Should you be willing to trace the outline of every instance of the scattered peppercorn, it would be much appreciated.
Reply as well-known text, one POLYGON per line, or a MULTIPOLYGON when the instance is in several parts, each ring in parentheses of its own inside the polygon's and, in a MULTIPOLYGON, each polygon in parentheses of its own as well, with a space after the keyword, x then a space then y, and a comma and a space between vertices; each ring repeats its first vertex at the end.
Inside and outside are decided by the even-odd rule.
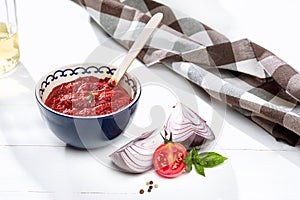
MULTIPOLYGON (((158 184, 153 184, 155 183, 151 180, 149 181, 148 182, 147 180, 146 185, 149 186, 147 190, 149 193, 151 192, 153 188, 158 188, 158 184)), ((144 194, 145 190, 144 192, 144 189, 140 189, 139 193, 142 194, 144 194)))

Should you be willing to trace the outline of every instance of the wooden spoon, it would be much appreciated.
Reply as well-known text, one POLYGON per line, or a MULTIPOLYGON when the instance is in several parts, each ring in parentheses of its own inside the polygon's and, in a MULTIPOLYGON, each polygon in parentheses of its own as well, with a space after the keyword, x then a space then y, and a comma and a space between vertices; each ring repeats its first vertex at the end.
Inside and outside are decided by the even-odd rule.
POLYGON ((129 50, 128 53, 123 60, 120 65, 114 73, 115 74, 111 77, 111 81, 112 81, 117 85, 120 80, 139 53, 144 46, 148 39, 159 24, 163 18, 163 14, 162 13, 158 13, 151 17, 151 18, 146 25, 136 40, 129 50))

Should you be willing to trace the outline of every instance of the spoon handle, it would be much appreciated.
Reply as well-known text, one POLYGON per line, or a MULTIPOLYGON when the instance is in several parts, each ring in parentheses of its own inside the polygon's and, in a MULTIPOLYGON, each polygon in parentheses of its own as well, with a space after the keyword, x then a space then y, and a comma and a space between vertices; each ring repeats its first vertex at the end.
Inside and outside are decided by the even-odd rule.
POLYGON ((163 14, 162 13, 158 13, 151 17, 151 18, 146 25, 136 40, 129 50, 119 67, 111 78, 111 80, 115 82, 115 84, 118 84, 119 80, 121 79, 128 68, 137 56, 155 29, 159 24, 163 18, 163 14))

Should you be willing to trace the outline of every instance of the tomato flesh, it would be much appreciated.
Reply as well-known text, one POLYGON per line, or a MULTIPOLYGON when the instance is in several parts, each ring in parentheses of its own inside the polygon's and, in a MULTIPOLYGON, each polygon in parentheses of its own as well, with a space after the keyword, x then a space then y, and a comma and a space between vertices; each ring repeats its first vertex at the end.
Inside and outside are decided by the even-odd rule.
POLYGON ((186 166, 183 160, 187 155, 188 153, 185 147, 179 143, 166 143, 168 144, 163 144, 158 147, 155 151, 153 157, 153 164, 155 169, 158 174, 164 177, 171 178, 177 177, 179 175, 183 172, 186 166))

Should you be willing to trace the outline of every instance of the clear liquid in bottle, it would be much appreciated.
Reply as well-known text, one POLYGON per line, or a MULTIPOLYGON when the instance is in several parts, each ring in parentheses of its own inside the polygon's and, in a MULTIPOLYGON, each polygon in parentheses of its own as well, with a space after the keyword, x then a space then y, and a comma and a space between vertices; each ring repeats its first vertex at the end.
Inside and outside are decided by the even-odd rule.
POLYGON ((7 27, 6 23, 0 22, 0 77, 16 68, 17 65, 19 61, 20 56, 18 40, 18 34, 16 31, 11 34, 10 28, 12 29, 13 27, 7 27))

